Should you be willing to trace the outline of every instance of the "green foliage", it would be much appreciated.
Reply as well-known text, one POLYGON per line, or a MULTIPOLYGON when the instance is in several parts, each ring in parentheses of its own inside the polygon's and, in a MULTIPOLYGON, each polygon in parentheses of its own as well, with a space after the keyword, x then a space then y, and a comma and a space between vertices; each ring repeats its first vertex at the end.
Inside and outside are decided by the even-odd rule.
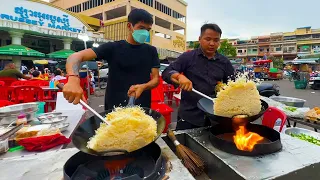
POLYGON ((193 46, 194 49, 196 49, 200 47, 200 43, 199 42, 195 42, 193 46))
POLYGON ((236 48, 230 44, 229 44, 227 40, 225 40, 220 44, 220 48, 218 50, 219 53, 224 55, 228 57, 236 57, 237 53, 236 52, 236 48))
POLYGON ((276 57, 272 56, 267 59, 269 59, 273 61, 273 64, 274 68, 283 69, 283 67, 284 61, 282 57, 276 57))

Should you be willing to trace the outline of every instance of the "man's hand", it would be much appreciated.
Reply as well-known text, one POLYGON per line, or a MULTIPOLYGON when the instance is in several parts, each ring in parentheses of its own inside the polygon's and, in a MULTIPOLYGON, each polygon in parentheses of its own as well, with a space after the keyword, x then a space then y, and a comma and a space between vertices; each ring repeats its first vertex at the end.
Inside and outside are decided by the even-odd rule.
POLYGON ((137 99, 138 99, 146 88, 145 84, 137 84, 139 85, 135 85, 131 86, 129 90, 128 91, 128 96, 131 96, 129 97, 133 96, 137 99))
POLYGON ((181 74, 179 75, 177 80, 181 89, 187 91, 192 91, 193 86, 191 81, 185 76, 181 74))
POLYGON ((80 79, 77 77, 70 76, 67 83, 64 85, 63 89, 63 93, 66 100, 68 100, 69 103, 77 104, 79 103, 83 96, 83 90, 81 86, 80 85, 80 79))

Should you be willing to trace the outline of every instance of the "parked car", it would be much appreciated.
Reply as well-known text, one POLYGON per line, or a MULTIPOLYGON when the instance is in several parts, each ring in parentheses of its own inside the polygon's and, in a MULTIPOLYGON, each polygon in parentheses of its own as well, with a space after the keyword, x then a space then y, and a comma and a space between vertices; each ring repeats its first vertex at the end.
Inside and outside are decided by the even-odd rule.
POLYGON ((96 84, 99 84, 99 86, 101 89, 105 89, 107 85, 108 75, 109 70, 108 65, 107 63, 103 65, 99 70, 99 76, 95 76, 96 82, 96 84))

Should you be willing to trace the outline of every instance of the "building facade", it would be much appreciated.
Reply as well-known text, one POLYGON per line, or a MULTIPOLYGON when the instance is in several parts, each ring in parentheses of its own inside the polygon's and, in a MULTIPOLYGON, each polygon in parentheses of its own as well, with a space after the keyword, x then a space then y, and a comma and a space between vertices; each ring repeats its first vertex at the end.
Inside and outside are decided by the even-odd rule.
POLYGON ((299 56, 318 54, 320 53, 320 29, 313 29, 310 27, 301 27, 292 32, 288 32, 272 33, 270 35, 255 37, 253 37, 249 40, 232 39, 228 39, 228 42, 233 45, 237 48, 237 58, 250 59, 254 58, 257 59, 262 58, 266 55, 267 57, 270 56, 282 57, 285 60, 292 60, 299 56))
POLYGON ((150 38, 147 42, 158 48, 158 52, 162 56, 166 53, 170 53, 175 54, 175 52, 182 52, 186 51, 186 17, 187 3, 182 0, 71 0, 52 0, 51 3, 62 8, 70 11, 99 19, 104 22, 102 29, 105 33, 105 39, 120 40, 126 39, 128 31, 127 29, 128 15, 132 9, 139 8, 146 10, 153 15, 154 23, 151 31, 150 32, 150 38))
MULTIPOLYGON (((64 49, 78 51, 84 49, 84 42, 78 38, 80 34, 86 33, 88 37, 87 43, 89 47, 95 42, 100 43, 105 42, 103 34, 93 29, 95 22, 94 18, 82 16, 81 17, 71 12, 40 0, 13 0, 15 1, 0 0, 2 5, 0 8, 1 12, 0 21, 0 46, 13 45, 21 45, 38 51, 45 54, 64 49), (93 22, 93 24, 88 24, 83 18, 89 21, 93 22)), ((1 67, 3 67, 4 61, 7 62, 13 61, 18 68, 22 61, 26 61, 34 59, 33 57, 27 57, 0 55, 1 67)))

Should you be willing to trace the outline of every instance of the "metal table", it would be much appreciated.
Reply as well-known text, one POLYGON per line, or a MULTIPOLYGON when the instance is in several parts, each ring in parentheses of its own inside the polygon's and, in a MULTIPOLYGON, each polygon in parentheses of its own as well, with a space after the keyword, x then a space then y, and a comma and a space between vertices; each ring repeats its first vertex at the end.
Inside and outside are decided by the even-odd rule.
MULTIPOLYGON (((309 179, 307 180, 319 179, 320 175, 320 152, 320 147, 311 143, 294 138, 285 134, 281 133, 281 141, 284 148, 279 152, 263 156, 253 157, 240 156, 227 153, 213 147, 209 139, 209 129, 203 128, 204 129, 179 131, 176 134, 186 133, 202 146, 200 147, 192 149, 200 154, 213 154, 209 156, 202 156, 207 165, 210 164, 211 171, 210 169, 211 176, 215 177, 215 179, 230 179, 234 180, 239 179, 257 180, 266 179, 282 179, 286 180, 295 179, 309 179), (201 153, 201 151, 208 151, 205 153, 201 153)), ((190 144, 194 142, 188 141, 190 144)))
MULTIPOLYGON (((75 110, 71 111, 63 111, 65 112, 59 111, 63 113, 62 115, 64 116, 68 116, 68 118, 66 122, 70 123, 70 124, 67 130, 62 133, 68 138, 70 138, 74 130, 80 122, 81 120, 85 119, 85 111, 83 110, 78 111, 80 110, 74 111, 75 110)), ((19 150, 21 151, 9 152, 2 154, 0 154, 0 159, 18 156, 23 156, 33 154, 41 154, 45 152, 31 152, 24 150, 19 150)), ((61 149, 66 147, 68 145, 60 145, 46 151, 52 151, 61 149)))
POLYGON ((314 131, 317 132, 318 132, 317 129, 320 129, 320 123, 309 122, 303 119, 299 118, 289 117, 288 115, 287 120, 287 126, 290 127, 291 127, 290 121, 293 121, 294 123, 293 127, 297 127, 296 126, 297 123, 301 124, 314 128, 314 131))

